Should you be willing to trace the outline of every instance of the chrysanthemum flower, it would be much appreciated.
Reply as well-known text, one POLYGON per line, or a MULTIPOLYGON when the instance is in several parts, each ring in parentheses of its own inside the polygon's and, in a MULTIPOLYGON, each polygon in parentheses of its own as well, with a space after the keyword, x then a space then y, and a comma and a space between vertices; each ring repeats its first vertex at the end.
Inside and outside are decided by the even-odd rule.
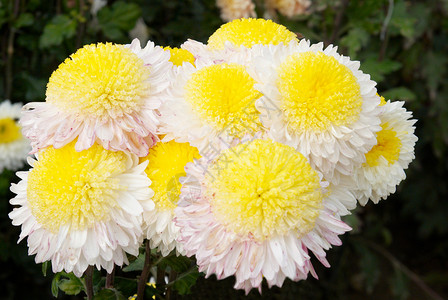
POLYGON ((28 235, 29 256, 36 254, 35 261, 39 263, 51 260, 53 272, 63 271, 72 272, 80 277, 90 264, 111 272, 115 263, 119 266, 128 263, 126 253, 138 255, 139 247, 143 239, 142 222, 142 213, 154 209, 154 204, 150 198, 154 192, 149 188, 150 182, 144 171, 148 163, 139 164, 138 157, 131 153, 109 151, 96 144, 87 150, 76 152, 73 142, 57 150, 50 147, 36 153, 37 160, 29 158, 29 163, 33 168, 29 171, 16 173, 23 180, 11 186, 11 190, 18 195, 9 202, 13 205, 17 205, 9 215, 13 225, 22 226, 19 242, 28 235))
POLYGON ((377 143, 365 156, 367 161, 357 168, 352 178, 357 182, 357 189, 355 193, 361 205, 365 205, 370 198, 374 203, 378 203, 382 199, 386 199, 390 194, 395 192, 397 185, 407 177, 404 170, 408 168, 409 163, 414 159, 414 148, 415 144, 418 139, 414 133, 416 120, 412 119, 412 113, 407 111, 403 106, 404 102, 399 101, 389 102, 382 104, 383 111, 380 117, 382 130, 377 133, 377 143))
POLYGON ((150 149, 148 156, 139 160, 142 161, 149 161, 148 165, 145 171, 152 183, 151 188, 155 193, 152 199, 155 203, 155 210, 143 213, 144 227, 146 234, 146 238, 150 240, 150 244, 151 248, 158 248, 164 257, 169 254, 175 248, 179 254, 183 252, 180 244, 176 240, 178 236, 179 228, 173 222, 175 208, 179 198, 181 186, 178 179, 186 175, 184 168, 187 163, 192 162, 194 158, 200 158, 198 150, 187 143, 178 143, 171 141, 166 143, 160 142, 150 149))
POLYGON ((223 49, 226 42, 229 42, 236 46, 242 46, 249 48, 257 44, 270 45, 277 45, 281 43, 286 45, 292 41, 298 41, 296 34, 290 31, 285 27, 270 20, 247 18, 238 19, 223 25, 210 36, 208 40, 208 48, 214 50, 223 49))
POLYGON ((156 130, 158 123, 155 111, 160 105, 160 100, 155 96, 167 86, 166 75, 169 69, 169 53, 150 42, 142 49, 138 40, 134 40, 131 45, 98 44, 86 45, 64 61, 52 75, 47 86, 46 103, 30 103, 26 105, 21 122, 24 128, 24 133, 31 141, 34 151, 51 145, 60 148, 77 138, 76 150, 79 151, 90 148, 95 142, 110 150, 129 151, 139 156, 146 156, 149 148, 157 141, 157 137, 153 134, 156 130))
POLYGON ((28 140, 21 135, 21 127, 17 121, 20 117, 22 105, 18 103, 12 104, 8 99, 0 103, 0 173, 5 169, 16 170, 23 166, 29 151, 31 150, 30 144, 28 140))
POLYGON ((229 144, 233 139, 258 131, 261 126, 259 119, 258 112, 255 107, 255 102, 261 95, 254 87, 255 82, 246 70, 246 56, 242 54, 222 58, 222 63, 214 64, 210 59, 202 58, 195 61, 196 67, 190 64, 184 64, 173 77, 171 86, 163 96, 164 101, 159 110, 161 114, 160 134, 166 134, 164 141, 174 139, 179 143, 189 142, 193 146, 203 150, 212 140, 221 140, 229 144))
POLYGON ((195 255, 199 269, 207 275, 216 274, 218 280, 235 274, 236 279, 235 288, 244 289, 248 293, 252 287, 260 289, 264 277, 270 286, 274 285, 281 286, 286 277, 295 280, 305 279, 309 273, 317 277, 311 264, 309 250, 327 267, 326 252, 332 245, 341 245, 338 235, 351 230, 330 207, 338 206, 342 203, 337 199, 339 192, 325 190, 326 183, 321 180, 321 175, 313 169, 304 156, 291 147, 271 140, 255 139, 224 150, 212 160, 203 158, 186 166, 187 176, 182 180, 181 199, 175 211, 176 215, 175 222, 181 229, 180 240, 188 256, 195 255), (329 192, 334 197, 327 197, 329 192))
POLYGON ((216 3, 219 9, 220 9, 220 13, 221 19, 227 22, 236 19, 243 18, 256 17, 255 6, 252 0, 217 0, 216 3))
POLYGON ((290 18, 291 18, 295 16, 304 14, 311 4, 311 0, 266 0, 266 6, 268 10, 278 10, 281 14, 290 18))
POLYGON ((376 94, 375 83, 359 69, 359 63, 337 53, 336 48, 331 45, 324 49, 321 43, 310 46, 309 41, 302 40, 299 44, 291 43, 286 46, 258 46, 253 49, 254 54, 253 67, 248 69, 257 83, 256 88, 265 95, 255 102, 260 113, 262 123, 270 130, 270 135, 273 139, 292 146, 309 158, 311 165, 323 173, 326 179, 337 182, 339 174, 351 174, 355 165, 365 161, 365 155, 376 143, 376 132, 380 130, 379 110, 377 109, 380 99, 376 94))
POLYGON ((211 62, 216 63, 223 63, 224 57, 228 60, 229 57, 236 56, 246 56, 244 60, 248 61, 251 59, 250 54, 247 50, 257 44, 268 45, 288 44, 292 41, 299 43, 296 34, 290 31, 285 27, 270 20, 249 18, 245 18, 232 21, 223 25, 210 36, 207 45, 191 39, 187 40, 181 47, 191 52, 196 59, 202 60, 206 59, 211 62))
POLYGON ((169 46, 167 46, 163 48, 165 49, 163 50, 171 52, 170 53, 170 58, 169 60, 173 65, 178 67, 183 65, 185 63, 189 63, 193 65, 194 65, 195 59, 192 53, 185 49, 175 47, 173 48, 169 46))

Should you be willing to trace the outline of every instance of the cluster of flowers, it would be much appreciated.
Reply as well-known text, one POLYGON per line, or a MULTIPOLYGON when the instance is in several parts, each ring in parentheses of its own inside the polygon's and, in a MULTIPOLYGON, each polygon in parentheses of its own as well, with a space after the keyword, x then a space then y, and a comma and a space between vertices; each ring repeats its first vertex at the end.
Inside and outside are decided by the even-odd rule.
MULTIPOLYGON (((307 9, 311 6, 311 0, 264 0, 265 17, 269 17, 275 16, 277 12, 289 18, 307 13, 307 9)), ((216 4, 220 11, 221 19, 225 21, 231 21, 235 19, 244 18, 256 17, 255 5, 252 0, 216 0, 216 4)))
POLYGON ((146 239, 165 256, 172 251, 195 258, 200 270, 219 279, 234 275, 237 289, 260 289, 263 277, 269 285, 281 286, 285 279, 302 280, 310 274, 317 277, 311 262, 311 251, 324 266, 329 266, 325 250, 342 243, 338 236, 352 229, 340 219, 355 208, 358 200, 364 206, 370 198, 375 203, 387 197, 405 177, 404 171, 413 158, 416 139, 411 113, 403 109, 403 102, 384 101, 377 93, 374 82, 359 69, 360 63, 338 53, 336 47, 300 40, 283 26, 264 19, 239 19, 224 25, 211 36, 206 45, 189 39, 180 49, 162 48, 149 42, 143 49, 137 39, 128 45, 100 44, 85 46, 65 60, 52 75, 47 86, 46 102, 25 104, 21 119, 24 135, 29 138, 36 158, 28 158, 32 170, 17 173, 22 180, 10 188, 18 195, 10 201, 16 207, 9 215, 14 225, 22 226, 20 240, 28 236, 29 255, 36 254, 36 263, 51 260, 54 273, 63 270, 81 276, 90 264, 111 272, 113 266, 127 264, 127 255, 137 255, 140 244, 146 239))

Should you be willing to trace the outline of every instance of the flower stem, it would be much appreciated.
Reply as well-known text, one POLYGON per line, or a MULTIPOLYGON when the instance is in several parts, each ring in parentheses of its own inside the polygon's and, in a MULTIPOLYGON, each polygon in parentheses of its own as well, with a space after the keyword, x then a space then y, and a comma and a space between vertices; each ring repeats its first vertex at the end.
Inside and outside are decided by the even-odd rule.
POLYGON ((151 263, 151 255, 149 243, 149 240, 146 240, 145 247, 145 260, 144 265, 138 284, 137 296, 137 300, 143 300, 144 298, 144 292, 148 278, 150 273, 151 263))
POLYGON ((87 298, 88 300, 92 300, 93 298, 94 293, 93 290, 93 266, 89 266, 86 271, 85 274, 85 283, 87 298))
MULTIPOLYGON (((166 294, 165 300, 170 300, 172 296, 176 296, 172 294, 172 285, 167 285, 166 294)), ((177 272, 176 272, 172 269, 171 268, 169 275, 169 283, 170 283, 175 281, 177 277, 177 272)))
POLYGON ((158 289, 160 288, 161 291, 164 291, 166 283, 165 280, 165 269, 164 269, 159 266, 157 266, 157 272, 156 285, 158 289))
POLYGON ((115 267, 115 265, 111 273, 107 273, 106 278, 105 288, 113 288, 114 281, 115 267))

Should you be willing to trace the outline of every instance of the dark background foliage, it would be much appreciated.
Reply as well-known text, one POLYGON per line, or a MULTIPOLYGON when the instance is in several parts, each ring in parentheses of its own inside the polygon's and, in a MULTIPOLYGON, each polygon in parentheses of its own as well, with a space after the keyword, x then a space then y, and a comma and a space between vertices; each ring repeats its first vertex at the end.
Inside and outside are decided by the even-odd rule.
MULTIPOLYGON (((378 82, 378 92, 387 99, 406 101, 406 106, 418 120, 416 134, 419 138, 416 148, 416 158, 407 171, 408 178, 399 186, 397 193, 375 206, 371 203, 359 208, 345 220, 355 229, 343 237, 343 245, 327 251, 331 269, 322 268, 314 259, 320 279, 297 282, 286 281, 282 288, 263 288, 262 297, 255 290, 249 294, 248 298, 300 299, 442 299, 448 296, 448 208, 446 180, 448 173, 448 87, 445 80, 448 60, 448 0, 415 1, 395 0, 379 0, 341 1, 314 0, 309 14, 289 19, 279 15, 277 21, 314 42, 332 43, 338 45, 341 53, 361 61, 361 69, 378 82)), ((0 0, 0 98, 17 102, 44 101, 46 84, 51 74, 63 60, 85 44, 99 42, 129 43, 131 39, 129 33, 140 17, 144 20, 149 38, 160 46, 178 46, 188 38, 204 42, 222 24, 214 0, 155 0, 109 1, 95 16, 91 12, 91 2, 87 0, 0 0)), ((0 299, 50 299, 53 275, 50 270, 43 277, 41 265, 36 265, 33 257, 27 256, 26 241, 16 244, 20 229, 12 226, 7 214, 12 209, 7 201, 13 196, 9 189, 10 182, 19 181, 12 171, 4 171, 0 177, 0 299)), ((244 298, 244 292, 232 290, 233 278, 220 281, 199 277, 190 294, 182 297, 194 299, 217 299, 244 298)), ((68 296, 59 290, 59 299, 82 299, 83 292, 76 296, 68 296)), ((262 1, 256 1, 258 14, 262 15, 262 1)), ((121 299, 112 295, 100 299, 121 299)), ((65 288, 72 281, 66 276, 65 288)))

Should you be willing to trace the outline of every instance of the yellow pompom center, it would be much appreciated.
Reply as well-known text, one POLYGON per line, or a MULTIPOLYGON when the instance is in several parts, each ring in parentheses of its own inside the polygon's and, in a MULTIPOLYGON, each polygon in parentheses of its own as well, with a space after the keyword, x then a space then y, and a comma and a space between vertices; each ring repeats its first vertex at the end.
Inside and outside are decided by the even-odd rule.
POLYGON ((279 67, 278 74, 278 87, 281 97, 281 109, 288 124, 294 131, 299 132, 313 131, 323 132, 334 126, 344 126, 349 125, 357 121, 361 112, 362 100, 360 92, 360 87, 355 76, 346 66, 338 62, 334 57, 328 56, 321 52, 305 52, 298 54, 294 54, 286 58, 279 67))
POLYGON ((192 53, 187 50, 176 47, 172 48, 168 46, 163 48, 165 49, 163 50, 169 50, 170 52, 170 61, 176 66, 182 66, 183 62, 188 62, 194 65, 195 59, 192 53))
POLYGON ((13 142, 21 138, 22 136, 20 131, 20 127, 18 125, 16 121, 11 118, 4 118, 0 119, 0 143, 8 143, 13 142))
POLYGON ((261 126, 259 119, 259 114, 255 107, 255 102, 261 95, 254 87, 255 81, 246 70, 244 66, 236 64, 219 64, 205 67, 194 73, 185 85, 185 95, 186 101, 190 103, 194 111, 202 119, 213 126, 218 131, 225 131, 231 135, 236 137, 240 137, 247 133, 251 133, 257 131, 261 126))
POLYGON ((366 164, 371 167, 378 166, 379 164, 379 158, 383 157, 387 160, 389 165, 390 165, 398 161, 402 145, 401 140, 397 137, 397 133, 393 129, 389 129, 389 124, 385 123, 380 126, 382 126, 382 130, 377 133, 377 143, 366 155, 366 164))
POLYGON ((179 178, 187 175, 184 169, 186 164, 196 159, 200 158, 197 148, 191 146, 187 143, 179 143, 172 141, 166 143, 160 142, 150 149, 147 157, 139 159, 142 162, 149 159, 149 163, 145 171, 150 180, 152 181, 151 188, 154 192, 154 195, 152 199, 156 205, 156 208, 161 211, 169 210, 173 210, 176 206, 179 198, 181 186, 179 178))
POLYGON ((290 31, 285 27, 270 20, 247 18, 234 20, 223 25, 208 38, 208 47, 213 50, 224 49, 225 42, 228 41, 237 46, 243 46, 249 48, 257 44, 270 45, 277 45, 281 43, 286 44, 293 40, 298 41, 296 34, 290 31))
POLYGON ((116 205, 116 198, 118 191, 126 189, 115 176, 122 173, 126 168, 127 155, 121 152, 114 152, 106 150, 96 144, 87 150, 77 152, 74 148, 74 141, 60 149, 48 148, 38 153, 39 160, 35 162, 34 168, 29 172, 27 192, 28 202, 33 215, 42 227, 55 233, 64 225, 69 225, 72 230, 81 230, 93 227, 96 222, 109 220, 109 210, 116 205))
POLYGON ((322 207, 323 192, 320 183, 320 179, 316 171, 312 169, 306 158, 291 147, 271 141, 263 140, 254 140, 224 151, 207 171, 205 179, 206 195, 210 200, 212 210, 215 217, 227 228, 240 235, 253 238, 258 241, 262 241, 276 234, 284 234, 291 230, 298 231, 302 236, 312 230, 322 207))
POLYGON ((66 111, 101 119, 107 119, 121 117, 127 114, 131 114, 139 109, 144 100, 149 94, 150 86, 148 81, 150 70, 139 57, 128 48, 121 45, 106 44, 99 43, 84 46, 65 60, 51 76, 47 86, 46 101, 55 105, 66 111))

